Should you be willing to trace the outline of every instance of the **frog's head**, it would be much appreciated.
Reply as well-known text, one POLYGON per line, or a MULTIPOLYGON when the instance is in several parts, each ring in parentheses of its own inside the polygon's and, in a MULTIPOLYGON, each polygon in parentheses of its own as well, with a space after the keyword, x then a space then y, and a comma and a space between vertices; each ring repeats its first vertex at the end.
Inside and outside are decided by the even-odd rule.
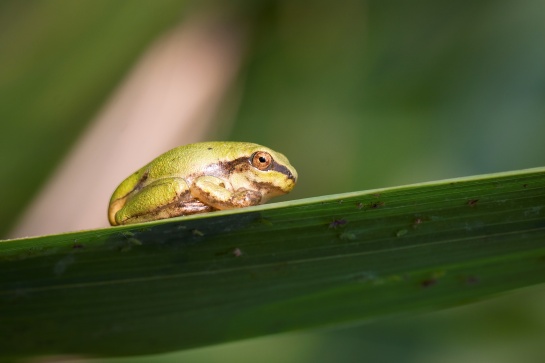
POLYGON ((247 144, 243 153, 244 156, 240 156, 232 166, 230 180, 235 190, 241 187, 258 192, 262 195, 262 203, 273 197, 285 194, 291 191, 295 185, 298 177, 297 173, 295 169, 284 155, 269 148, 255 144, 247 144))

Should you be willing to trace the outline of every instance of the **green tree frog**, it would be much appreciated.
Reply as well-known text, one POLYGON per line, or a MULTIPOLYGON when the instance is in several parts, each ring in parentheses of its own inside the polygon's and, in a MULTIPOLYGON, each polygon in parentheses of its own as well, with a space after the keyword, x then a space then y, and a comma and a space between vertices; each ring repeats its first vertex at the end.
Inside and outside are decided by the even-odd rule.
POLYGON ((109 202, 108 217, 111 225, 120 225, 213 211, 231 209, 261 204, 273 197, 291 192, 297 180, 297 172, 284 155, 261 145, 243 142, 203 142, 177 147, 161 155, 131 175, 120 184, 114 192, 109 202))

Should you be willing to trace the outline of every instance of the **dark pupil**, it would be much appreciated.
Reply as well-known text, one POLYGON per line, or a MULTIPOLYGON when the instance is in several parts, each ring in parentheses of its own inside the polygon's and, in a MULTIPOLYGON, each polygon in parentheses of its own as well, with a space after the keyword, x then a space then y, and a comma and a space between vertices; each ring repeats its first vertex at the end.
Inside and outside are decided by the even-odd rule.
POLYGON ((266 158, 262 156, 259 157, 259 162, 261 163, 265 163, 266 162, 266 158))

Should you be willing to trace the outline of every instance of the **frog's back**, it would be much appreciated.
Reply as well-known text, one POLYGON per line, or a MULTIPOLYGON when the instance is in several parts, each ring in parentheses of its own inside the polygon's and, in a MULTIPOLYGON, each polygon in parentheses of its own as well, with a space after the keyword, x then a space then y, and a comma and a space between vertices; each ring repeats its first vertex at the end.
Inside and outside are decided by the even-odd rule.
POLYGON ((221 162, 231 161, 240 157, 249 157, 254 149, 261 147, 257 144, 242 142, 203 142, 176 147, 159 156, 141 170, 148 174, 148 178, 153 180, 158 178, 175 176, 180 177, 185 179, 203 174, 212 175, 224 172, 221 168, 221 162))

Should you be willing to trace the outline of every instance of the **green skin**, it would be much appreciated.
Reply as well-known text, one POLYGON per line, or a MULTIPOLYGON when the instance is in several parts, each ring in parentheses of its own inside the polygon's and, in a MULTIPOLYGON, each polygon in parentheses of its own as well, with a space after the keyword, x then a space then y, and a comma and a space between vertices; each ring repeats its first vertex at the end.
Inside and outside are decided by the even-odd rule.
POLYGON ((286 157, 282 154, 260 145, 242 142, 204 142, 177 147, 161 155, 123 181, 114 192, 109 203, 108 217, 111 225, 120 225, 213 211, 238 208, 265 203, 270 198, 290 192, 296 184, 297 173, 286 157))

